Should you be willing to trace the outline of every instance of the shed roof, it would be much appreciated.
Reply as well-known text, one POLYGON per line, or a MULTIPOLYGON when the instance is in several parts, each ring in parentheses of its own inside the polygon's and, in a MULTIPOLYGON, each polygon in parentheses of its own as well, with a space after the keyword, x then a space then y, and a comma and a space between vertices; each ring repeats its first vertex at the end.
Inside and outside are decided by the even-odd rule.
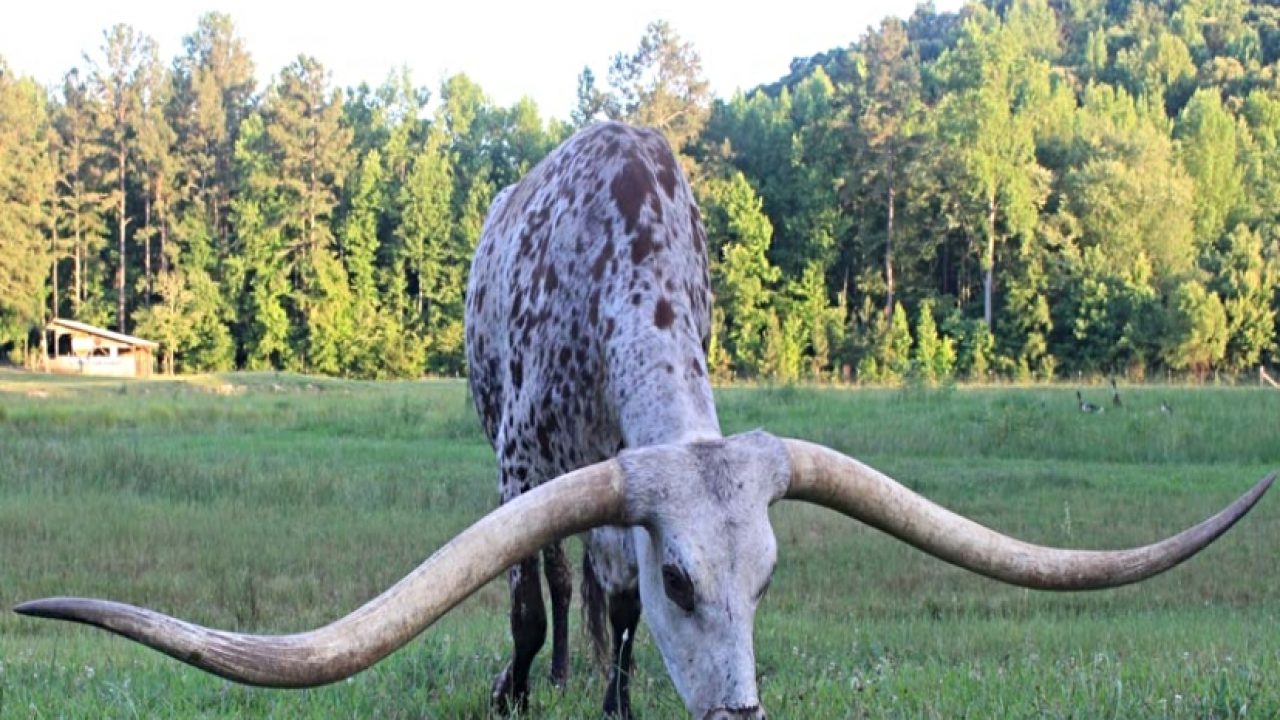
POLYGON ((109 339, 120 343, 153 349, 158 347, 158 343, 129 335, 112 331, 80 322, 61 318, 55 318, 48 323, 48 329, 61 329, 81 332, 109 339))

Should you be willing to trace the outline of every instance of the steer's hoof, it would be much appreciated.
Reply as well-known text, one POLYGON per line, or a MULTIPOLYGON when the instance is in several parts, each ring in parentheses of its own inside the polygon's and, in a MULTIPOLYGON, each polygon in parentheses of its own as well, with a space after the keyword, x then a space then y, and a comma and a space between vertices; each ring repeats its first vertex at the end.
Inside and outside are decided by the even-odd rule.
POLYGON ((568 679, 568 670, 567 665, 563 667, 552 667, 550 675, 550 682, 557 691, 562 691, 566 688, 568 679))
POLYGON ((517 712, 524 714, 528 708, 528 693, 527 688, 515 688, 512 673, 512 668, 510 664, 494 678, 491 694, 491 706, 496 714, 507 715, 517 712))

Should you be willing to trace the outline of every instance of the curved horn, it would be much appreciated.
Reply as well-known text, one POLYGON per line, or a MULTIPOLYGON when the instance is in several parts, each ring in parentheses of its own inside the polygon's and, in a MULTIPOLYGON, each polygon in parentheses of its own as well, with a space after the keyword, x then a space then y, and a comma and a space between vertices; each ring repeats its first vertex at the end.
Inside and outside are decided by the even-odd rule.
POLYGON ((866 465, 824 447, 797 440, 784 440, 792 465, 792 477, 785 497, 823 505, 866 523, 943 560, 988 577, 1019 586, 1053 590, 1080 590, 1109 588, 1139 581, 1178 565, 1214 541, 1252 508, 1274 481, 1276 473, 1268 475, 1219 513, 1176 535, 1147 546, 1117 551, 1068 550, 1035 545, 1005 536, 935 504, 866 465))
POLYGON ((210 629, 146 609, 115 602, 78 598, 52 598, 25 603, 15 608, 19 614, 74 621, 97 626, 144 644, 194 666, 238 682, 271 687, 309 687, 338 681, 366 668, 404 645, 484 584, 551 541, 601 525, 624 523, 624 479, 618 462, 609 460, 569 473, 532 490, 494 510, 444 546, 399 582, 349 615, 319 629, 292 635, 249 635, 210 629))

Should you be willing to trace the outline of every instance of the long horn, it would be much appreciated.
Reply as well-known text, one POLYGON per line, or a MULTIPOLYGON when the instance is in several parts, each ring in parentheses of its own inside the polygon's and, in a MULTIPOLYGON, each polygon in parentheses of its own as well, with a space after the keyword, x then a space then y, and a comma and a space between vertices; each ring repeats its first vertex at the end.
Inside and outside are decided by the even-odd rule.
POLYGON ((792 476, 786 497, 826 506, 877 528, 943 560, 994 579, 1024 587, 1052 590, 1084 590, 1114 587, 1146 579, 1184 561, 1217 539, 1254 506, 1276 478, 1276 472, 1267 476, 1219 513, 1176 535, 1147 546, 1115 551, 1068 550, 1035 545, 1005 536, 935 504, 866 465, 824 447, 798 440, 784 440, 792 466, 792 476))
POLYGON ((238 682, 271 687, 308 687, 331 683, 353 675, 395 651, 504 570, 536 552, 551 541, 598 526, 624 523, 624 482, 619 464, 611 459, 573 472, 544 484, 491 512, 452 540, 395 585, 350 614, 324 627, 300 634, 275 636, 241 634, 206 628, 146 609, 116 602, 79 598, 52 598, 25 603, 15 608, 19 614, 74 621, 97 626, 144 644, 194 666, 238 682))

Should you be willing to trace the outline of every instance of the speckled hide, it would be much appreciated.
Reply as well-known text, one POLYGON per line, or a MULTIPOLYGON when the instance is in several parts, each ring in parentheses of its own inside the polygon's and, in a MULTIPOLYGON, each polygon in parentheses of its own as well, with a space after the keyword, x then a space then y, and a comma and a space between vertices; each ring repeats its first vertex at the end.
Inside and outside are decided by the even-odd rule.
MULTIPOLYGON (((720 437, 705 357, 711 321, 706 237, 692 191, 664 137, 659 132, 606 122, 585 129, 557 148, 516 184, 501 191, 492 204, 471 269, 466 308, 467 348, 471 386, 480 418, 499 461, 499 491, 504 502, 545 481, 582 466, 613 457, 621 448, 720 437)), ((586 543, 595 575, 611 599, 635 590, 635 557, 628 531, 607 528, 591 532, 586 543)), ((526 563, 512 571, 515 672, 522 675, 521 633, 531 634, 524 645, 543 642, 539 632, 529 633, 524 625, 538 625, 542 602, 521 579, 538 567, 526 563), (532 614, 522 605, 537 602, 532 614)), ((520 699, 523 687, 494 689, 520 699)), ((554 606, 557 581, 550 579, 554 606)), ((518 686, 524 678, 506 679, 518 686)))

